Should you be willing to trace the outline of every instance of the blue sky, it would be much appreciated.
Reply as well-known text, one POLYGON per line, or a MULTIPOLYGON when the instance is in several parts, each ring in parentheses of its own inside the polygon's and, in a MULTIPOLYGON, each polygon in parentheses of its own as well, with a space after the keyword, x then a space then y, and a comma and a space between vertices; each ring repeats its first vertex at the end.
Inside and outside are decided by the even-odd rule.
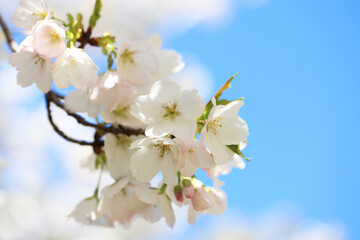
POLYGON ((341 220, 347 228, 350 239, 360 239, 360 229, 358 224, 360 195, 359 158, 358 154, 360 130, 359 124, 360 110, 359 92, 360 88, 360 2, 347 0, 340 1, 306 0, 298 1, 274 0, 261 7, 254 9, 238 9, 235 18, 224 28, 213 30, 195 28, 183 36, 168 42, 168 46, 182 52, 192 52, 210 70, 216 80, 216 88, 220 87, 225 80, 236 72, 240 73, 226 94, 228 98, 245 97, 245 105, 240 112, 240 116, 246 120, 250 129, 249 145, 245 151, 246 155, 253 157, 252 163, 247 164, 247 169, 243 171, 234 171, 228 176, 224 177, 230 205, 242 212, 253 214, 281 203, 293 203, 300 207, 306 216, 322 220, 341 220))

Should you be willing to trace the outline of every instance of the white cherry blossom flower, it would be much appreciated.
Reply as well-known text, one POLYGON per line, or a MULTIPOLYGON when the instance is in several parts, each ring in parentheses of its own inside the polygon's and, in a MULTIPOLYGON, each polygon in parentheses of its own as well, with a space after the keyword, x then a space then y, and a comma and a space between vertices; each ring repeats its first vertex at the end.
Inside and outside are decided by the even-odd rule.
POLYGON ((96 220, 98 212, 97 211, 98 203, 97 199, 93 197, 94 198, 85 199, 78 203, 74 210, 69 215, 69 217, 72 217, 77 221, 83 224, 87 224, 88 225, 92 223, 96 220))
POLYGON ((99 213, 105 216, 111 221, 112 226, 114 221, 118 221, 122 224, 128 224, 135 214, 135 211, 128 208, 129 203, 130 199, 130 195, 126 194, 121 190, 126 187, 129 182, 129 178, 123 178, 115 184, 104 187, 101 191, 101 195, 98 209, 99 213))
POLYGON ((71 91, 65 98, 65 107, 72 112, 79 112, 79 113, 83 112, 87 112, 89 117, 93 117, 96 118, 99 113, 101 109, 100 103, 91 100, 88 93, 84 91, 77 89, 78 90, 71 91))
POLYGON ((33 28, 34 46, 34 50, 41 55, 50 58, 58 57, 60 55, 64 52, 66 48, 65 35, 65 31, 64 27, 60 25, 56 22, 52 20, 40 20, 33 28))
POLYGON ((137 188, 139 189, 135 189, 136 194, 139 198, 142 201, 154 206, 154 209, 152 209, 152 213, 151 215, 155 217, 158 213, 158 210, 160 210, 160 216, 164 216, 167 224, 168 226, 173 227, 175 223, 175 216, 174 211, 171 205, 171 201, 169 200, 167 195, 164 193, 160 194, 158 189, 151 189, 149 188, 145 189, 141 189, 137 188))
POLYGON ((153 209, 154 207, 146 202, 141 200, 139 196, 134 193, 146 191, 150 187, 150 183, 140 183, 128 177, 125 177, 120 179, 117 183, 104 187, 101 192, 101 196, 98 209, 99 213, 103 215, 108 220, 108 224, 113 225, 115 221, 121 223, 125 227, 129 226, 131 221, 136 214, 140 214, 147 220, 151 221, 155 221, 159 220, 161 216, 157 214, 150 216, 149 214, 153 209))
POLYGON ((246 122, 237 115, 240 108, 244 105, 243 101, 236 100, 226 105, 220 105, 216 106, 215 100, 213 97, 212 101, 214 105, 209 114, 208 120, 202 130, 201 135, 201 140, 210 150, 213 153, 215 162, 218 164, 223 164, 229 161, 233 155, 232 151, 225 145, 237 145, 246 140, 249 134, 248 129, 246 122))
POLYGON ((207 209, 202 213, 207 214, 214 214, 218 216, 224 212, 227 207, 227 198, 225 193, 222 189, 218 188, 211 187, 207 187, 208 196, 210 200, 211 206, 211 207, 207 209))
POLYGON ((17 82, 21 87, 25 87, 29 86, 34 83, 35 83, 40 90, 45 93, 49 91, 51 87, 52 79, 51 69, 52 63, 50 59, 42 57, 36 53, 29 51, 24 51, 17 53, 12 53, 9 57, 9 61, 12 66, 16 68, 19 72, 17 76, 17 82))
POLYGON ((131 156, 130 167, 131 171, 136 180, 143 182, 147 182, 153 179, 154 176, 161 170, 163 177, 163 182, 174 185, 177 184, 177 172, 179 163, 178 154, 178 143, 175 138, 174 140, 167 138, 163 137, 161 138, 143 138, 135 141, 131 144, 130 148, 140 148, 131 156))
POLYGON ((97 72, 99 69, 89 56, 81 49, 75 48, 67 48, 65 52, 56 59, 54 66, 52 70, 55 85, 60 88, 66 88, 72 85, 77 88, 85 91, 89 88, 94 87, 98 79, 97 72))
POLYGON ((180 152, 180 163, 179 170, 182 174, 182 175, 186 177, 190 177, 194 175, 196 171, 200 168, 210 168, 210 167, 212 163, 212 159, 209 152, 207 150, 199 141, 191 139, 187 139, 182 141, 179 146, 180 152))
POLYGON ((113 178, 118 180, 122 177, 129 175, 130 171, 130 159, 132 155, 135 151, 134 149, 128 149, 133 141, 139 138, 138 136, 133 136, 119 135, 107 134, 105 138, 105 144, 104 149, 107 157, 107 161, 108 169, 110 174, 113 178))
POLYGON ((159 68, 159 63, 150 43, 146 41, 136 41, 132 42, 125 42, 121 44, 118 50, 117 55, 116 62, 118 74, 125 80, 135 85, 140 85, 149 83, 154 81, 153 76, 158 72, 159 68))
POLYGON ((162 80, 155 83, 152 87, 149 95, 145 95, 139 96, 130 111, 133 115, 148 125, 145 131, 147 136, 163 136, 168 134, 172 134, 177 137, 184 139, 193 138, 196 132, 197 123, 196 123, 195 119, 200 116, 203 112, 205 104, 201 97, 197 94, 197 90, 189 90, 181 91, 180 86, 172 81, 166 80, 162 80))
POLYGON ((183 69, 185 65, 185 64, 182 60, 182 56, 174 50, 160 49, 162 45, 162 40, 159 34, 152 34, 148 40, 152 45, 154 51, 157 56, 159 63, 159 71, 157 75, 156 74, 157 79, 166 79, 167 77, 177 73, 183 69))
POLYGON ((134 100, 130 98, 126 97, 122 97, 118 98, 118 102, 115 104, 113 108, 109 109, 103 109, 100 114, 104 121, 108 123, 120 124, 131 128, 144 128, 145 124, 131 114, 130 110, 134 100))
POLYGON ((231 151, 229 153, 230 157, 231 156, 229 161, 227 163, 221 164, 220 165, 214 164, 209 168, 208 172, 213 180, 215 186, 223 186, 224 184, 225 183, 218 179, 219 176, 229 174, 233 168, 245 169, 245 163, 242 158, 238 155, 231 151))
POLYGON ((48 9, 46 5, 43 0, 21 0, 19 4, 19 7, 14 14, 12 18, 12 22, 18 27, 22 28, 26 28, 25 33, 30 34, 33 27, 38 21, 46 19, 50 17, 48 9))

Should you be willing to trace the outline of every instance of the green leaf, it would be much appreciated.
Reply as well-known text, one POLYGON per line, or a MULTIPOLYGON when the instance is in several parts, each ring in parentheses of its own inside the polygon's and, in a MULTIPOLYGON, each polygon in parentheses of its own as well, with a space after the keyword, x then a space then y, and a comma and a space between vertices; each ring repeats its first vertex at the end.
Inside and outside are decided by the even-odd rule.
POLYGON ((92 30, 95 27, 96 23, 101 16, 100 14, 102 7, 102 1, 100 0, 96 0, 93 13, 90 18, 89 25, 92 30))
POLYGON ((164 183, 161 187, 158 194, 160 195, 164 194, 167 187, 167 184, 164 183))
POLYGON ((252 160, 244 156, 242 152, 241 153, 239 145, 227 145, 227 147, 235 153, 239 155, 239 156, 243 158, 247 161, 249 162, 252 160))
POLYGON ((214 96, 217 101, 225 90, 231 87, 230 82, 231 84, 231 82, 235 77, 236 76, 239 74, 237 72, 236 74, 230 77, 222 87, 218 90, 214 96))

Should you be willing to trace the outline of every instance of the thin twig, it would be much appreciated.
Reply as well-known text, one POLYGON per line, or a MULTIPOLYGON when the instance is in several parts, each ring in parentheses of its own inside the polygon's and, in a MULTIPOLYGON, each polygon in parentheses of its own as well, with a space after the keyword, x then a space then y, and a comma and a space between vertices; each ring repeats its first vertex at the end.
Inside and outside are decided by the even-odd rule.
POLYGON ((94 144, 93 142, 89 142, 81 140, 77 140, 68 136, 61 130, 58 127, 54 122, 52 117, 50 105, 52 101, 49 94, 46 94, 45 97, 46 101, 46 105, 48 116, 49 121, 55 132, 66 140, 71 142, 76 143, 80 145, 84 145, 93 146, 94 144))
POLYGON ((9 47, 13 52, 18 52, 18 45, 14 40, 11 34, 7 25, 1 15, 1 12, 0 15, 0 24, 2 28, 4 34, 9 47))
POLYGON ((127 128, 123 126, 119 125, 115 127, 116 126, 105 126, 101 124, 94 124, 87 121, 84 118, 77 114, 72 112, 65 108, 64 104, 59 100, 65 98, 54 91, 50 91, 46 94, 50 101, 52 102, 60 108, 64 110, 67 114, 75 119, 81 125, 94 128, 100 132, 118 134, 123 134, 128 136, 135 135, 144 135, 144 130, 142 129, 135 129, 127 128))

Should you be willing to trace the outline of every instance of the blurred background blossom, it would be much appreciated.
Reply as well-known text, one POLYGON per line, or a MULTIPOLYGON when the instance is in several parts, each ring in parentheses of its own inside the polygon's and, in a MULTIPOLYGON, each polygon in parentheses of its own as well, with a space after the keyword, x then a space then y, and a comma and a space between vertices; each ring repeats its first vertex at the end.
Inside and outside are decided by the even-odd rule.
MULTIPOLYGON (((8 65, 8 50, 1 31, 0 77, 0 239, 158 239, 182 239, 190 236, 195 239, 314 240, 331 240, 358 239, 360 235, 357 218, 359 214, 359 176, 356 170, 360 166, 357 160, 359 105, 358 95, 360 80, 359 60, 360 23, 358 15, 360 4, 355 1, 304 1, 300 2, 255 0, 200 0, 196 1, 160 0, 104 0, 104 8, 95 35, 105 29, 114 34, 119 41, 147 38, 154 31, 163 35, 165 48, 173 48, 185 56, 186 68, 176 77, 184 88, 198 88, 206 101, 228 77, 239 70, 239 76, 226 97, 246 96, 243 116, 250 128, 249 146, 244 153, 254 158, 244 171, 236 170, 224 178, 229 201, 229 208, 222 217, 202 216, 196 226, 187 226, 185 209, 176 209, 177 222, 173 230, 167 228, 163 220, 154 225, 138 220, 128 230, 121 227, 116 229, 82 226, 67 218, 77 202, 92 193, 98 176, 80 165, 91 156, 91 149, 66 142, 54 133, 46 118, 43 96, 34 86, 23 89, 16 85, 16 71, 8 65)), ((82 12, 86 20, 92 9, 92 1, 47 0, 48 4, 58 18, 63 18, 68 11, 72 13, 82 12)), ((70 131, 72 135, 90 139, 92 132, 78 126, 62 112, 54 108, 55 120, 60 123, 62 129, 70 131)), ((24 38, 19 30, 9 21, 20 1, 0 0, 0 10, 18 42, 24 38)), ((104 58, 97 49, 87 48, 100 67, 104 58)), ((104 179, 103 184, 111 182, 109 177, 104 179)))

